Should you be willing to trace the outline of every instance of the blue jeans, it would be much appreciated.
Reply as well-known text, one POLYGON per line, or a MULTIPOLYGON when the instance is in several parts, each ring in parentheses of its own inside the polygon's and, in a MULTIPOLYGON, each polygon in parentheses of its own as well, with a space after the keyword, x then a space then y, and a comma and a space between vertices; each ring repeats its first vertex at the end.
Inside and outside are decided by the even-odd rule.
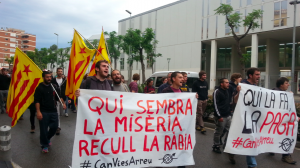
POLYGON ((247 166, 250 167, 256 167, 257 165, 256 159, 255 156, 246 156, 247 166))
POLYGON ((66 103, 66 108, 65 113, 68 113, 68 97, 66 95, 65 105, 66 103))

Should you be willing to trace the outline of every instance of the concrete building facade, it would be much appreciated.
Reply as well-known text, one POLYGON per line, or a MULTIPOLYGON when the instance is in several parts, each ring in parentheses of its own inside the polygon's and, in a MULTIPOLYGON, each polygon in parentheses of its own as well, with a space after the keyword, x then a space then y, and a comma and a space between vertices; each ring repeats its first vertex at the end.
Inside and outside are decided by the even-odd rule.
MULTIPOLYGON (((221 3, 231 4, 235 12, 240 13, 243 18, 255 9, 259 9, 263 10, 263 15, 261 19, 257 20, 260 24, 260 27, 250 31, 248 35, 241 41, 241 45, 243 53, 251 55, 251 60, 246 64, 246 68, 257 67, 262 71, 260 85, 267 88, 271 88, 275 86, 275 82, 278 77, 283 76, 290 77, 291 71, 293 26, 294 12, 294 6, 289 4, 288 0, 181 0, 176 2, 118 21, 118 33, 124 36, 129 28, 144 30, 149 27, 153 29, 156 34, 156 38, 159 42, 156 49, 156 53, 161 53, 162 57, 157 58, 153 69, 147 65, 146 77, 148 77, 155 71, 163 71, 168 70, 168 63, 167 58, 171 58, 169 65, 169 70, 188 71, 194 71, 199 72, 201 69, 207 71, 210 89, 214 88, 219 78, 225 77, 229 78, 232 73, 241 72, 239 59, 235 45, 235 42, 231 35, 229 26, 225 24, 225 16, 216 15, 214 10, 218 8, 221 3)), ((296 75, 299 76, 300 66, 300 5, 297 5, 297 14, 296 23, 297 27, 296 44, 296 75)), ((122 53, 119 61, 118 66, 124 76, 127 76, 129 66, 126 64, 128 55, 122 53)), ((141 68, 140 63, 134 63, 133 69, 133 73, 141 73, 141 68)), ((246 27, 242 26, 234 30, 239 35, 246 33, 246 27)))
POLYGON ((1 27, 0 32, 0 67, 3 67, 8 68, 9 66, 5 60, 6 57, 9 57, 14 56, 16 47, 20 48, 22 51, 26 53, 28 51, 34 51, 36 47, 36 35, 31 34, 27 33, 23 30, 11 28, 5 28, 1 27))

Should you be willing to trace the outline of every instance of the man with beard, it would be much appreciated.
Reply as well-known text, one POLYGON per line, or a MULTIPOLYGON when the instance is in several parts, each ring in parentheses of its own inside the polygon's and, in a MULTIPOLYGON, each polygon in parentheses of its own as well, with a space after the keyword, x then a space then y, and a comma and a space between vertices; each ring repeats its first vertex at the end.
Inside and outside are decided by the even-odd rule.
POLYGON ((128 86, 122 83, 122 78, 119 70, 113 70, 111 74, 113 82, 113 90, 116 91, 125 92, 129 92, 129 88, 127 87, 128 86))
MULTIPOLYGON (((240 82, 247 84, 257 86, 260 78, 260 70, 257 68, 251 68, 247 70, 247 75, 248 79, 244 79, 240 82)), ((257 164, 255 156, 246 156, 246 160, 247 162, 248 168, 256 168, 257 166, 257 164)), ((236 87, 237 94, 234 97, 234 103, 237 103, 239 95, 240 89, 241 91, 241 87, 240 85, 236 87)))
MULTIPOLYGON (((113 90, 112 85, 112 81, 106 79, 107 75, 108 75, 109 67, 108 61, 104 60, 100 60, 102 61, 98 61, 95 66, 96 76, 92 76, 88 77, 87 78, 82 84, 80 88, 83 89, 102 90, 106 90, 110 91, 113 90)), ((80 89, 79 89, 75 91, 75 96, 78 97, 80 96, 80 89)))
MULTIPOLYGON (((40 131, 40 143, 42 148, 42 152, 44 153, 48 153, 48 148, 51 144, 50 140, 54 135, 55 134, 58 127, 58 117, 56 105, 57 101, 59 101, 59 97, 56 94, 54 89, 52 88, 58 88, 55 84, 51 86, 51 82, 52 78, 50 72, 44 71, 42 75, 43 79, 43 82, 39 84, 35 91, 34 97, 34 101, 36 109, 36 114, 38 121, 39 119, 40 131)), ((61 97, 60 99, 63 104, 63 109, 67 109, 63 99, 61 97)))
POLYGON ((215 127, 214 137, 213 142, 214 140, 213 151, 217 153, 221 153, 220 146, 220 137, 225 129, 229 130, 229 129, 231 122, 231 112, 229 95, 228 91, 229 85, 229 80, 225 78, 221 78, 219 82, 220 86, 215 90, 213 94, 214 108, 214 112, 216 128, 215 127))

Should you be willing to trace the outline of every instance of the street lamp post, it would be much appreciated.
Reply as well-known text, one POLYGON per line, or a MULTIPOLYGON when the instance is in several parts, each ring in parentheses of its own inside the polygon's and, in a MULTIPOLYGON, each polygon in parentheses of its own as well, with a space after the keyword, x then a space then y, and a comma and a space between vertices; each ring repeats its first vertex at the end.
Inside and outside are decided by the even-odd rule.
POLYGON ((294 92, 296 87, 295 83, 296 79, 294 72, 295 70, 295 49, 296 27, 296 9, 297 11, 296 5, 300 3, 300 1, 296 0, 289 2, 290 5, 294 5, 294 15, 293 30, 293 46, 292 61, 291 77, 292 78, 291 87, 292 92, 294 92))
POLYGON ((169 63, 171 59, 172 58, 167 58, 168 64, 168 72, 169 70, 169 63))
MULTIPOLYGON (((132 66, 129 66, 128 71, 128 82, 127 83, 129 84, 131 80, 130 81, 131 77, 131 73, 130 75, 131 69, 132 66)), ((131 29, 131 14, 132 14, 129 10, 125 10, 129 15, 130 13, 130 22, 129 29, 131 29)), ((129 44, 129 56, 131 56, 131 47, 129 44)))
MULTIPOLYGON (((58 49, 58 34, 57 33, 53 33, 57 36, 57 51, 58 49)), ((57 68, 58 66, 58 55, 57 57, 57 68)))

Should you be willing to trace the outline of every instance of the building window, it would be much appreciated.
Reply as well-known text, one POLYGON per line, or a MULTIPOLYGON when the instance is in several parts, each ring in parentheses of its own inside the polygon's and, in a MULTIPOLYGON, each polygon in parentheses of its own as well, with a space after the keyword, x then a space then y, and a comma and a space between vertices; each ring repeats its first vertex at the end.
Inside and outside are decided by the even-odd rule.
MULTIPOLYGON (((260 24, 262 30, 263 28, 263 15, 262 13, 261 20, 261 26, 260 24)), ((261 5, 261 10, 264 11, 263 5, 262 7, 261 5)))
POLYGON ((216 32, 215 37, 217 37, 218 24, 218 16, 216 16, 216 32))
POLYGON ((252 0, 247 0, 247 5, 251 5, 252 4, 252 0))
POLYGON ((123 70, 124 70, 124 58, 120 58, 120 69, 123 70))
POLYGON ((5 40, 8 41, 7 37, 5 40))
POLYGON ((10 49, 10 52, 15 52, 15 49, 10 49))
POLYGON ((231 5, 231 0, 226 0, 226 4, 231 5))
POLYGON ((6 47, 8 44, 5 44, 6 47))
POLYGON ((225 25, 225 35, 229 35, 230 34, 230 30, 231 30, 227 22, 225 25))
POLYGON ((8 35, 8 33, 5 33, 5 35, 8 35))
POLYGON ((17 35, 16 37, 18 38, 20 36, 17 35))
POLYGON ((209 27, 209 18, 207 18, 207 38, 208 40, 209 27))
POLYGON ((275 2, 274 5, 274 27, 285 26, 287 26, 287 1, 285 0, 280 2, 275 2))

